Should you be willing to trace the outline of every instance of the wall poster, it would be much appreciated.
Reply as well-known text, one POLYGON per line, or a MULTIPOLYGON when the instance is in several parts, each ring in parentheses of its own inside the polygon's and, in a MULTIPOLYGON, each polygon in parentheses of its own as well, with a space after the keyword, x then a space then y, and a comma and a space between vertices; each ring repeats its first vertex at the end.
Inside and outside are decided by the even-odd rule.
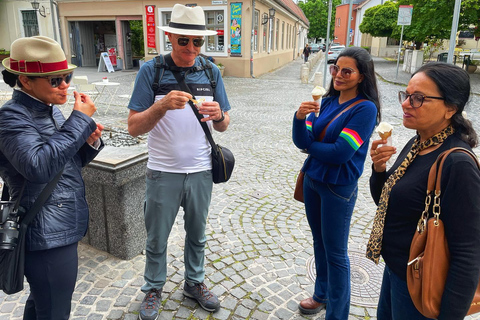
POLYGON ((155 13, 155 6, 153 5, 146 5, 145 7, 146 11, 147 43, 148 54, 157 54, 156 47, 156 34, 155 13))
POLYGON ((242 13, 242 3, 231 3, 231 8, 230 12, 231 16, 230 35, 231 35, 230 44, 231 42, 230 56, 236 56, 241 57, 241 35, 242 13))

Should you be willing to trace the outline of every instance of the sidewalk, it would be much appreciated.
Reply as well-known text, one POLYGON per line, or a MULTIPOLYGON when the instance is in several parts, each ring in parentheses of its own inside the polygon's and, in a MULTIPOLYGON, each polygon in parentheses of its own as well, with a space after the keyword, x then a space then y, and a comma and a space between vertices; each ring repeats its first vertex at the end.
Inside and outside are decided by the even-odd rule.
MULTIPOLYGON (((228 130, 223 133, 215 132, 215 141, 230 148, 236 157, 236 166, 233 177, 228 183, 215 185, 207 224, 206 271, 206 284, 219 296, 222 306, 217 313, 209 313, 200 308, 196 302, 183 296, 183 249, 184 245, 183 212, 180 211, 170 236, 168 251, 167 283, 163 289, 160 319, 259 319, 325 319, 325 310, 314 316, 301 316, 297 307, 299 301, 312 295, 315 275, 311 234, 302 204, 292 200, 296 176, 306 156, 295 148, 291 140, 291 123, 293 115, 302 101, 311 99, 312 83, 302 84, 300 78, 301 59, 297 59, 283 67, 254 79, 225 77, 224 81, 232 108, 230 113, 232 121, 228 130)), ((79 271, 76 289, 73 296, 71 320, 121 319, 130 320, 137 319, 139 307, 144 295, 141 290, 145 257, 142 253, 130 260, 124 261, 81 243, 79 247, 79 271)), ((358 198, 352 219, 349 240, 352 294, 349 320, 376 320, 376 307, 384 264, 377 266, 365 258, 364 254, 376 207, 371 199, 368 184, 371 163, 367 159, 365 172, 359 181, 358 198)), ((401 113, 396 92, 404 88, 410 76, 399 71, 398 79, 394 80, 396 63, 374 58, 382 100, 382 117, 394 126, 394 143, 400 147, 414 133, 402 126, 401 113)), ((110 134, 125 133, 128 99, 120 98, 107 112, 99 99, 96 121, 106 124, 110 134)), ((22 320, 24 303, 29 293, 28 286, 23 292, 9 296, 0 293, 0 320, 22 320)), ((99 81, 106 75, 111 81, 120 82, 119 94, 129 94, 136 72, 97 73, 96 68, 78 68, 74 74, 88 76, 90 82, 99 81)), ((480 114, 480 96, 472 96, 473 114, 480 114)), ((321 60, 312 69, 310 76, 323 67, 321 60)), ((138 209, 138 223, 143 223, 143 211, 138 209)), ((67 114, 72 106, 65 106, 61 109, 67 114)), ((105 133, 106 143, 113 143, 105 133)))

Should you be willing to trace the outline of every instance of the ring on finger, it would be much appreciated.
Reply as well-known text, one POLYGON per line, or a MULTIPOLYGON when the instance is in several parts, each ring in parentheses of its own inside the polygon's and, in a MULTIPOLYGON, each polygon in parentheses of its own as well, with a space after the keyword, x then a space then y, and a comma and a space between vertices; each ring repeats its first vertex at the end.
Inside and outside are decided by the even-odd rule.
POLYGON ((374 152, 377 156, 378 154, 378 152, 375 148, 374 152))

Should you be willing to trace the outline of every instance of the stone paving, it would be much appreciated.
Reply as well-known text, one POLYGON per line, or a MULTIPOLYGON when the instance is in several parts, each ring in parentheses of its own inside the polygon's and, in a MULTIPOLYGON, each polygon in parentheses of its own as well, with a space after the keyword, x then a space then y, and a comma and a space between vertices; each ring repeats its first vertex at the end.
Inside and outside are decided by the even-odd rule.
MULTIPOLYGON (((296 176, 306 155, 296 149, 291 140, 291 123, 293 115, 302 100, 311 99, 312 84, 302 84, 299 79, 301 59, 297 59, 284 67, 255 79, 225 77, 225 82, 232 109, 230 113, 232 119, 229 129, 223 133, 215 132, 215 139, 232 150, 236 158, 236 167, 232 179, 226 184, 215 185, 207 226, 206 271, 206 283, 220 298, 223 307, 216 313, 206 312, 193 300, 183 296, 183 250, 184 242, 183 215, 180 211, 170 237, 168 252, 168 279, 163 291, 160 319, 325 319, 325 311, 314 316, 304 317, 298 311, 298 302, 312 294, 314 273, 312 239, 303 206, 292 198, 296 176)), ((79 245, 79 271, 77 285, 73 298, 71 319, 79 320, 112 319, 137 319, 139 307, 144 295, 140 290, 143 280, 144 256, 140 255, 128 261, 121 260, 84 244, 79 245)), ((364 174, 359 181, 359 193, 351 224, 349 247, 352 269, 352 294, 349 320, 360 319, 376 319, 376 307, 383 266, 377 266, 363 257, 376 208, 370 196, 368 184, 371 163, 367 157, 364 174)), ((394 144, 400 149, 414 133, 402 127, 402 115, 396 92, 404 87, 410 75, 401 72, 395 80, 395 63, 375 58, 382 103, 382 118, 394 126, 394 144)), ((106 114, 102 109, 102 100, 98 100, 99 111, 96 120, 106 125, 105 136, 107 143, 114 143, 119 136, 129 143, 144 143, 143 137, 134 139, 125 135, 128 99, 120 98, 106 114)), ((27 283, 24 292, 9 296, 0 293, 0 319, 21 319, 24 303, 29 293, 27 283)), ((108 76, 111 80, 122 83, 118 94, 128 94, 136 72, 119 72, 108 76)), ((470 104, 470 113, 478 131, 480 99, 477 91, 470 104)), ((100 80, 103 75, 87 68, 80 68, 75 74, 88 74, 91 82, 100 80)), ((323 59, 311 71, 323 70, 323 59)), ((61 108, 67 114, 72 107, 67 105, 61 108)), ((143 223, 143 213, 139 210, 139 223, 143 223)))

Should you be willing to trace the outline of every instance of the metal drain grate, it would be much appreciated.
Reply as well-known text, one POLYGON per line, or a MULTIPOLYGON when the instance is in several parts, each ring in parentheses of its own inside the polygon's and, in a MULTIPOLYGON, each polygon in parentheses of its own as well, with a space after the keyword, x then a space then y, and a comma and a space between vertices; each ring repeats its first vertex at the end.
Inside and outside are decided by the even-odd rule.
MULTIPOLYGON (((366 307, 376 307, 378 302, 382 280, 383 272, 385 265, 382 260, 377 266, 371 261, 366 258, 364 253, 362 252, 349 251, 349 255, 351 268, 351 304, 366 307)), ((309 279, 314 283, 316 277, 314 256, 307 260, 307 274, 309 279)))

